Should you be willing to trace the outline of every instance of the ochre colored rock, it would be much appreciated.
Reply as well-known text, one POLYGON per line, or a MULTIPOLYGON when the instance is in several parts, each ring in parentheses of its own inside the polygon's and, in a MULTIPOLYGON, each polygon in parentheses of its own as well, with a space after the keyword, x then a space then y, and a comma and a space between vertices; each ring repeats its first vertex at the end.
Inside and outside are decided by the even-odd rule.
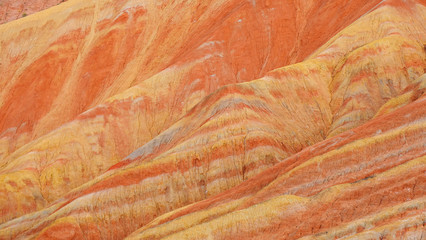
POLYGON ((3 25, 0 29, 2 36, 1 76, 0 81, 1 99, 0 133, 9 134, 1 139, 3 152, 0 158, 4 158, 25 144, 47 133, 73 119, 84 111, 104 102, 108 98, 152 77, 167 78, 161 81, 152 79, 155 83, 168 86, 158 93, 152 91, 152 85, 147 86, 148 93, 141 93, 150 104, 149 112, 158 111, 151 124, 148 139, 135 144, 139 146, 166 129, 203 98, 221 86, 232 83, 248 81, 261 77, 270 70, 303 60, 338 31, 369 10, 379 1, 343 1, 338 4, 330 0, 325 3, 314 1, 281 2, 269 1, 228 1, 212 0, 199 4, 183 1, 171 3, 142 3, 134 1, 81 1, 67 2, 26 18, 3 25), (329 24, 329 15, 333 16, 334 24, 329 24), (18 92, 21 101, 14 101, 18 92), (183 102, 176 99, 188 99, 183 102))
MULTIPOLYGON (((298 35, 319 35, 314 45, 318 46, 333 35, 322 33, 330 31, 334 33, 373 6, 371 1, 361 7, 351 1, 336 6, 333 1, 319 6, 322 10, 344 20, 307 32, 301 26, 313 24, 309 21, 298 21, 311 16, 320 20, 327 16, 312 10, 318 7, 318 3, 301 2, 295 5, 285 2, 280 3, 243 1, 213 1, 209 4, 199 5, 184 1, 161 5, 132 2, 84 1, 70 1, 23 19, 3 25, 1 29, 5 52, 0 69, 3 74, 0 83, 2 87, 0 112, 1 150, 2 165, 6 174, 23 169, 36 172, 41 184, 50 186, 41 191, 48 202, 54 201, 63 194, 102 173, 109 167, 171 126, 204 97, 226 84, 252 80, 272 69, 300 60, 312 51, 293 50, 289 46, 306 45, 298 35), (285 10, 292 9, 294 16, 280 14, 285 10), (76 121, 51 131, 72 119, 76 121), (183 10, 175 17, 176 5, 183 10), (18 92, 20 101, 14 101, 18 92)), ((304 140, 293 147, 300 150, 309 143, 304 140)))
POLYGON ((210 239, 330 239, 348 237, 355 239, 421 237, 424 231, 426 151, 425 123, 426 7, 424 2, 411 0, 373 1, 228 1, 220 0, 198 1, 94 1, 72 0, 27 17, 0 26, 0 239, 210 239))

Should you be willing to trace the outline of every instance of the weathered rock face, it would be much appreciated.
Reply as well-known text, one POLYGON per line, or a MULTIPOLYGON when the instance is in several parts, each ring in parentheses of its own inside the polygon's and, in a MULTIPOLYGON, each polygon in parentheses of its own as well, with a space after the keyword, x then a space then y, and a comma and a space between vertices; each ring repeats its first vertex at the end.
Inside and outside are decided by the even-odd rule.
POLYGON ((331 238, 351 236, 355 238, 421 236, 425 201, 425 80, 426 6, 418 1, 168 1, 87 1, 73 0, 39 13, 1 26, 0 133, 0 238, 122 239, 126 237, 137 239, 242 239, 255 238, 262 239, 331 238))
POLYGON ((260 1, 225 1, 214 0, 201 3, 181 1, 158 3, 147 3, 143 1, 77 1, 67 2, 36 15, 2 26, 2 52, 0 69, 3 73, 0 80, 1 100, 0 132, 3 133, 1 159, 30 141, 42 136, 76 117, 83 112, 103 102, 110 97, 140 83, 147 93, 141 93, 149 107, 148 112, 155 111, 155 120, 146 123, 150 129, 146 139, 135 144, 139 146, 166 129, 203 98, 221 86, 232 83, 249 81, 262 76, 272 69, 302 60, 341 29, 374 6, 379 1, 342 1, 339 5, 332 1, 325 2, 311 1, 284 2, 260 1), (153 84, 167 85, 158 93, 152 91, 153 84), (333 16, 334 24, 329 24, 329 16, 333 16), (19 92, 20 101, 14 100, 19 92), (319 29, 317 23, 322 23, 319 29))
POLYGON ((2 0, 0 3, 0 24, 15 20, 40 11, 59 4, 67 0, 2 0))
MULTIPOLYGON (((22 192, 6 191, 18 210, 6 214, 5 220, 39 209, 76 187, 100 174, 139 147, 170 127, 206 96, 226 84, 250 81, 277 67, 301 60, 336 32, 374 6, 371 1, 355 3, 348 1, 337 6, 333 0, 322 4, 304 1, 295 5, 288 2, 250 1, 214 1, 197 4, 185 1, 177 2, 151 3, 127 1, 70 1, 32 16, 1 26, 3 49, 0 84, 2 88, 0 126, 2 132, 0 150, 5 174, 11 177, 23 170, 28 171, 34 190, 23 195, 34 200, 32 205, 20 206, 20 200, 22 192), (329 21, 324 12, 341 19, 334 24, 323 24, 324 28, 316 28, 307 18, 329 21), (304 42, 303 36, 317 36, 316 42, 304 42), (313 10, 321 7, 321 13, 313 10), (19 101, 14 100, 18 93, 19 101), (176 13, 177 8, 183 10, 176 13), (71 123, 62 125, 73 119, 71 123)), ((304 140, 293 147, 300 149, 309 144, 304 140)))

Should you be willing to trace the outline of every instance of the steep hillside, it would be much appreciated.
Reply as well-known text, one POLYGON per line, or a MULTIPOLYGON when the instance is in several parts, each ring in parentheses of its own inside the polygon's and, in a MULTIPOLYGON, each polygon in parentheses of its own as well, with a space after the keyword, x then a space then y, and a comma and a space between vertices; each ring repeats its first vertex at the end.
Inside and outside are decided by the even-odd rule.
POLYGON ((1 26, 2 40, 0 95, 0 130, 2 134, 1 155, 2 160, 27 143, 74 119, 78 115, 133 86, 141 83, 145 93, 141 93, 148 102, 147 110, 149 115, 154 115, 147 123, 149 131, 145 140, 134 143, 139 146, 166 129, 203 98, 223 85, 256 79, 272 69, 302 60, 344 27, 373 7, 378 1, 298 1, 226 1, 212 0, 199 2, 177 1, 158 3, 147 1, 83 1, 73 0, 26 18, 1 26), (160 89, 152 83, 169 86, 160 89), (19 101, 14 100, 19 94, 19 101))
MULTIPOLYGON (((0 132, 1 172, 4 183, 14 178, 11 188, 1 183, 5 203, 2 209, 12 209, 8 204, 16 204, 13 211, 6 211, 0 219, 4 221, 43 208, 72 189, 92 179, 170 127, 206 96, 225 85, 253 80, 273 69, 302 59, 330 38, 340 29, 375 6, 372 1, 345 1, 338 4, 334 1, 319 3, 315 1, 280 2, 262 1, 214 1, 204 2, 173 1, 162 4, 145 1, 84 1, 74 0, 20 20, 0 26, 2 41, 0 92, 0 132), (317 38, 314 43, 305 41, 304 36, 317 38), (315 23, 323 22, 321 29, 308 19, 315 19, 315 23), (29 185, 16 180, 24 176, 29 185), (335 24, 327 24, 331 15, 335 24), (27 191, 17 189, 33 189, 27 191)), ((294 148, 300 149, 309 144, 304 140, 294 148)))
POLYGON ((52 8, 0 26, 0 90, 0 239, 195 239, 339 239, 424 238, 426 148, 426 97, 424 93, 426 85, 426 7, 424 2, 411 0, 373 1, 220 1, 89 1, 71 0, 52 8))

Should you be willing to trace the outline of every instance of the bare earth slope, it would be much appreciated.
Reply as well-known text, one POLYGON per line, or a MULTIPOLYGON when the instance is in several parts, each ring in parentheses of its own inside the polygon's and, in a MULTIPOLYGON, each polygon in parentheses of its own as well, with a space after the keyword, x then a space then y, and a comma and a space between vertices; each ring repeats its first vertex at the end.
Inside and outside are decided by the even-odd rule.
MULTIPOLYGON (((34 15, 0 26, 2 40, 1 44, 0 111, 0 175, 0 185, 2 222, 45 207, 69 191, 94 178, 175 123, 206 96, 227 84, 250 81, 264 75, 268 71, 303 59, 343 27, 375 6, 372 1, 345 1, 338 4, 334 1, 319 3, 315 1, 280 2, 260 1, 204 1, 199 4, 186 1, 174 1, 161 4, 147 1, 84 1, 72 0, 34 15), (317 39, 305 43, 304 36, 317 39), (327 24, 333 15, 334 24, 327 24), (323 23, 320 29, 314 23, 323 23)), ((292 147, 294 152, 321 139, 320 135, 308 142, 304 140, 292 147)), ((327 133, 323 128, 322 137, 327 133)), ((320 105, 327 105, 327 100, 320 105)))
POLYGON ((424 92, 426 85, 426 7, 422 1, 219 1, 97 1, 71 0, 56 7, 1 26, 0 81, 0 194, 0 239, 162 239, 343 239, 424 238, 426 148, 426 96, 424 92))

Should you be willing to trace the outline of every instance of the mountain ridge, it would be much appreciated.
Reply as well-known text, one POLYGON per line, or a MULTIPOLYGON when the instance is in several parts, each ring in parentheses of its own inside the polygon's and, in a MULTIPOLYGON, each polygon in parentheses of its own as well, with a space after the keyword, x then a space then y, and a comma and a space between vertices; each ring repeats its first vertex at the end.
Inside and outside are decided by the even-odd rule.
MULTIPOLYGON (((314 229, 311 234, 346 236, 348 224, 360 218, 372 222, 368 214, 385 214, 396 206, 424 208, 424 188, 418 187, 406 201, 396 196, 386 203, 349 217, 338 225, 321 214, 321 206, 334 213, 348 210, 347 206, 336 209, 326 203, 330 198, 338 201, 343 193, 355 203, 358 195, 368 197, 373 193, 365 185, 375 188, 387 183, 390 189, 398 189, 391 176, 404 177, 406 186, 413 187, 408 175, 421 182, 424 165, 424 113, 425 27, 421 24, 425 17, 425 5, 416 1, 396 1, 368 2, 373 7, 358 19, 343 29, 314 52, 300 55, 290 48, 281 45, 290 58, 283 60, 283 53, 274 55, 267 44, 262 48, 264 34, 258 36, 262 41, 249 42, 241 47, 241 38, 232 38, 233 25, 214 27, 213 36, 180 44, 192 46, 194 41, 207 41, 190 51, 167 58, 172 64, 123 91, 93 88, 101 94, 95 98, 105 98, 100 104, 85 102, 90 109, 66 120, 51 118, 59 127, 52 131, 44 128, 37 137, 24 136, 20 147, 10 147, 21 134, 2 135, 3 153, 0 168, 2 220, 0 238, 32 238, 47 239, 61 236, 65 238, 119 238, 156 239, 161 237, 188 238, 265 238, 273 236, 308 237, 310 231, 293 229, 311 206, 315 218, 302 226, 314 229), (233 47, 242 54, 250 44, 264 50, 264 54, 251 53, 262 60, 233 57, 233 47), (262 222, 258 229, 249 224, 234 231, 232 227, 245 217, 262 222), (284 64, 262 74, 268 62, 273 61, 284 64), (332 232, 322 232, 316 222, 319 218, 332 232), (357 161, 353 148, 361 152, 366 159, 357 161), (333 157, 337 151, 346 162, 344 166, 333 157), (219 199, 224 208, 205 204, 219 199), (255 62, 256 71, 248 73, 246 67, 255 62), (360 173, 359 166, 369 166, 369 173, 360 173), (287 65, 308 54, 303 62, 287 65), (374 157, 383 165, 367 163, 374 157), (324 163, 325 172, 313 169, 324 163), (256 204, 255 217, 249 210, 256 204), (339 176, 329 170, 334 168, 340 171, 339 176), (198 228, 207 228, 208 232, 199 232, 198 228), (121 216, 121 220, 114 220, 114 214, 121 216), (275 227, 285 223, 290 228, 275 227), (256 187, 252 182, 264 182, 256 187), (291 215, 293 210, 302 215, 291 215), (397 158, 385 152, 391 151, 397 158), (267 209, 275 209, 273 215, 267 209)), ((148 11, 138 8, 132 14, 124 13, 113 20, 102 23, 92 21, 86 37, 74 61, 83 68, 88 65, 79 61, 95 50, 94 72, 100 76, 106 73, 98 63, 102 61, 104 49, 89 50, 100 38, 112 42, 121 41, 111 32, 100 34, 97 29, 110 25, 113 29, 148 11)), ((225 21, 238 25, 255 15, 257 7, 285 7, 279 3, 257 1, 256 5, 235 1, 223 7, 235 6, 225 21)), ((207 22, 209 4, 196 6, 203 14, 196 14, 187 19, 207 22)), ((102 16, 105 5, 93 6, 87 3, 94 15, 102 16)), ((334 13, 339 3, 328 1, 323 7, 334 13)), ((131 60, 125 58, 113 63, 127 62, 130 69, 143 55, 131 60)), ((136 73, 121 73, 111 86, 121 84, 120 80, 136 73)), ((366 237, 388 231, 364 232, 365 228, 356 233, 366 237)), ((257 25, 248 21, 248 28, 238 32, 250 36, 249 28, 257 25)), ((79 2, 70 0, 51 12, 79 2)), ((294 40, 294 49, 299 49, 304 41, 294 40)), ((75 86, 70 89, 90 89, 90 85, 75 86)), ((298 17, 286 16, 277 24, 294 19, 298 17)), ((221 1, 212 1, 211 6, 223 6, 221 1)), ((130 76, 124 85, 131 86, 134 81, 130 76)), ((418 234, 417 228, 401 234, 418 234)), ((36 18, 46 13, 41 12, 27 18, 36 18)), ((175 7, 165 4, 161 11, 175 7)), ((18 23, 3 25, 3 30, 18 23)), ((413 218, 415 226, 420 226, 417 218, 413 218)), ((260 9, 261 19, 267 19, 264 14, 260 9)), ((78 99, 76 106, 82 109, 78 99)))

